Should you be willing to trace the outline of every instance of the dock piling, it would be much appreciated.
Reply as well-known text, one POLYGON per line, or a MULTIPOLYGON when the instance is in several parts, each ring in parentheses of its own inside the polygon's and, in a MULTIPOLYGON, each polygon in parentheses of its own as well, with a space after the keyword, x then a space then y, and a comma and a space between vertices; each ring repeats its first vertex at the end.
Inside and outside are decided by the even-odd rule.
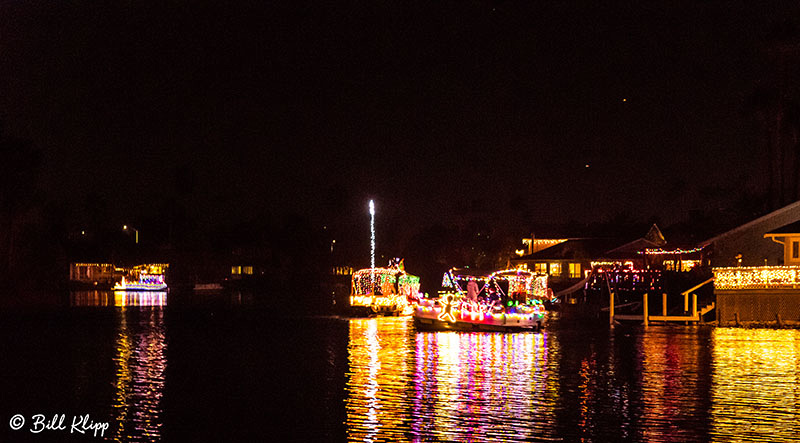
POLYGON ((615 296, 614 292, 610 292, 609 307, 609 324, 612 325, 614 324, 614 302, 615 296))
POLYGON ((648 326, 649 323, 648 319, 649 315, 648 298, 648 293, 644 293, 643 300, 643 322, 644 326, 648 326))

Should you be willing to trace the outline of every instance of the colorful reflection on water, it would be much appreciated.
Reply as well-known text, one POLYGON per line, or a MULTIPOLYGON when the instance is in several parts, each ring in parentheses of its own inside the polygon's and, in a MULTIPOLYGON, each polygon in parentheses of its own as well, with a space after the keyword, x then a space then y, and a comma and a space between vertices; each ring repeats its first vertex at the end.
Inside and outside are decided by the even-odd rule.
POLYGON ((743 329, 737 328, 716 328, 712 334, 713 356, 713 379, 711 416, 712 420, 712 434, 714 441, 757 441, 782 442, 797 441, 800 436, 800 330, 743 329))
POLYGON ((161 441, 162 411, 161 401, 163 396, 167 363, 163 310, 157 307, 149 307, 137 312, 135 323, 130 324, 124 308, 119 310, 119 324, 116 337, 115 374, 114 421, 110 429, 114 431, 112 438, 116 441, 154 442, 161 441))
POLYGON ((584 330, 555 325, 543 333, 498 333, 416 332, 410 320, 401 318, 351 319, 345 406, 349 441, 529 441, 533 440, 682 442, 689 441, 797 441, 800 429, 800 330, 752 330, 685 326, 596 328, 584 330))
MULTIPOLYGON (((184 424, 168 421, 190 406, 166 386, 194 376, 203 381, 196 388, 224 393, 239 386, 244 404, 264 404, 269 415, 286 410, 285 420, 300 416, 304 426, 333 430, 350 441, 620 441, 624 442, 795 441, 800 433, 800 330, 739 329, 684 326, 620 326, 612 328, 553 322, 541 333, 491 333, 417 332, 408 317, 338 320, 304 317, 309 339, 296 351, 308 374, 328 374, 314 386, 305 381, 288 389, 293 393, 302 393, 303 386, 314 393, 298 394, 293 404, 284 398, 268 398, 254 388, 263 383, 259 377, 219 377, 218 372, 253 364, 250 352, 266 339, 255 338, 229 362, 221 357, 214 370, 195 364, 211 351, 224 356, 243 338, 229 331, 228 320, 217 320, 212 311, 200 319, 217 325, 214 342, 194 340, 184 316, 199 315, 193 310, 183 310, 166 328, 166 294, 119 296, 93 292, 71 298, 82 327, 97 322, 72 350, 77 353, 82 368, 98 368, 89 379, 75 381, 82 387, 98 386, 95 403, 109 410, 110 440, 160 442, 170 429, 179 435, 184 424), (324 396, 317 424, 305 418, 309 402, 302 395, 324 396), (167 378, 167 342, 172 343, 170 368, 173 378, 167 378), (180 365, 187 349, 199 353, 187 364, 180 365), (104 346, 84 346, 87 337, 96 337, 104 346), (319 341, 320 333, 341 332, 319 341), (104 309, 86 309, 82 306, 108 306, 104 309), (175 353, 183 339, 183 352, 175 353)), ((291 373, 296 372, 272 346, 264 346, 265 373, 273 374, 285 365, 291 373)), ((285 324, 270 326, 266 311, 252 315, 264 337, 290 334, 285 324)), ((225 417, 230 426, 248 426, 238 412, 225 417)), ((35 346, 44 346, 52 337, 30 326, 25 334, 44 334, 35 346)), ((26 351, 7 338, 5 349, 18 354, 26 351)), ((261 433, 254 421, 246 436, 261 433)), ((47 364, 28 353, 38 366, 47 364)), ((27 376, 32 370, 11 372, 27 376)))
POLYGON ((74 291, 70 293, 70 305, 74 307, 89 306, 101 307, 102 306, 116 306, 120 307, 129 306, 157 306, 162 307, 167 305, 167 291, 74 291))
POLYGON ((524 441, 553 427, 553 402, 546 399, 554 393, 554 369, 543 369, 548 364, 547 335, 527 333, 517 334, 495 334, 442 332, 436 333, 417 333, 407 318, 351 319, 350 327, 348 396, 346 400, 348 437, 352 441, 418 441, 434 439, 456 441, 484 441, 513 440, 524 441))
POLYGON ((122 442, 161 442, 162 413, 162 399, 166 380, 167 354, 167 343, 163 309, 167 303, 167 291, 75 291, 70 294, 70 305, 76 308, 89 307, 113 307, 116 320, 113 361, 114 365, 112 415, 109 431, 111 440, 122 442))
POLYGON ((707 366, 710 359, 707 334, 692 327, 653 327, 648 329, 644 329, 639 337, 638 355, 641 362, 641 392, 642 414, 640 428, 642 438, 646 441, 670 442, 707 441, 707 392, 710 379, 707 372, 702 369, 707 366))

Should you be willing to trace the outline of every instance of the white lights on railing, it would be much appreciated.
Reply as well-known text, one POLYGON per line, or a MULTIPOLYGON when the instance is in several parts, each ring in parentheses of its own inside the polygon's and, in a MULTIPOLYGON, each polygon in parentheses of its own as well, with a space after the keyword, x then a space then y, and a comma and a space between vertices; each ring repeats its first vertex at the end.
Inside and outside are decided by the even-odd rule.
POLYGON ((740 267, 718 268, 713 269, 715 280, 714 284, 716 289, 755 289, 778 288, 789 288, 800 287, 800 266, 766 266, 762 267, 740 267))

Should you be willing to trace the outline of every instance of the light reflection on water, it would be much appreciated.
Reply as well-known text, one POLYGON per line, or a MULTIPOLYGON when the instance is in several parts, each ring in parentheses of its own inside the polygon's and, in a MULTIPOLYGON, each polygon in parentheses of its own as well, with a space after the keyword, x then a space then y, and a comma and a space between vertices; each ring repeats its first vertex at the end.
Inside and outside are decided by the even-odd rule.
POLYGON ((711 414, 713 421, 712 436, 715 441, 762 441, 779 442, 797 441, 800 435, 800 330, 789 330, 718 328, 712 334, 714 352, 712 397, 713 401, 711 414))
POLYGON ((639 340, 638 353, 641 364, 642 391, 641 395, 643 407, 640 432, 644 440, 666 442, 707 441, 707 395, 709 380, 708 373, 701 368, 708 363, 708 341, 704 332, 693 327, 653 327, 642 332, 639 340))
POLYGON ((167 302, 167 291, 75 291, 70 294, 70 305, 77 308, 88 307, 114 307, 117 322, 113 360, 115 369, 114 376, 114 397, 112 403, 112 419, 109 430, 111 440, 122 442, 161 442, 162 412, 161 400, 163 396, 167 363, 167 343, 163 309, 167 302))
POLYGON ((161 440, 162 410, 161 400, 163 396, 167 363, 163 310, 158 307, 141 309, 136 324, 130 324, 124 308, 118 311, 119 323, 116 341, 116 353, 114 360, 116 366, 115 395, 113 403, 114 415, 114 422, 111 427, 114 441, 156 442, 161 440))
POLYGON ((77 307, 87 307, 92 306, 96 307, 115 306, 121 307, 128 306, 157 306, 164 307, 167 303, 167 291, 74 291, 70 293, 70 306, 77 307))
MULTIPOLYGON (((325 393, 325 410, 333 410, 319 427, 333 429, 344 421, 341 435, 351 441, 625 441, 637 442, 712 441, 795 441, 800 433, 800 331, 679 326, 623 327, 592 327, 553 323, 543 333, 494 333, 416 332, 409 318, 393 317, 370 319, 352 319, 333 328, 343 333, 335 340, 309 340, 309 350, 297 349, 312 375, 323 367, 343 375, 344 386, 325 393), (324 354, 312 352, 315 345, 324 346, 324 354)), ((178 383, 192 371, 203 371, 192 364, 181 366, 176 327, 165 328, 165 307, 134 297, 116 307, 117 299, 91 292, 71 299, 76 312, 108 312, 114 320, 107 332, 115 344, 99 357, 113 363, 103 384, 110 387, 103 403, 109 408, 110 440, 158 442, 170 428, 179 433, 183 423, 164 423, 165 419, 177 411, 165 411, 164 392, 168 383, 178 383), (168 340, 170 345, 172 379, 166 379, 168 340), (101 310, 82 308, 88 305, 109 307, 101 310)), ((220 356, 233 345, 236 335, 225 335, 229 325, 208 314, 203 321, 218 322, 220 356)), ((318 331, 330 331, 330 319, 306 318, 311 337, 318 331)), ((213 344, 189 341, 182 349, 195 349, 201 356, 215 349, 213 344)), ((220 380, 219 392, 244 381, 204 376, 203 380, 220 380)), ((216 368, 253 364, 245 353, 238 358, 216 368)), ((279 368, 282 356, 264 358, 263 362, 279 368)), ((238 415, 230 415, 227 423, 248 426, 238 415)), ((165 404, 188 409, 179 397, 165 404)), ((109 317, 87 316, 85 321, 99 321, 109 317)), ((172 324, 195 312, 187 309, 172 324)), ((264 401, 256 393, 245 401, 264 401)), ((298 401, 299 408, 307 407, 307 402, 298 401)), ((200 356, 189 362, 204 361, 200 356)))
POLYGON ((377 319, 355 319, 350 321, 349 364, 350 368, 346 399, 348 438, 354 441, 418 441, 434 439, 456 441, 524 441, 553 427, 553 402, 547 400, 556 370, 540 370, 548 364, 547 334, 496 334, 441 332, 417 333, 406 317, 377 319))
POLYGON ((402 318, 351 319, 345 406, 349 441, 651 441, 655 442, 716 441, 796 441, 800 428, 800 331, 731 329, 687 326, 598 328, 583 330, 555 326, 542 333, 501 334, 497 333, 416 332, 409 320, 402 318))

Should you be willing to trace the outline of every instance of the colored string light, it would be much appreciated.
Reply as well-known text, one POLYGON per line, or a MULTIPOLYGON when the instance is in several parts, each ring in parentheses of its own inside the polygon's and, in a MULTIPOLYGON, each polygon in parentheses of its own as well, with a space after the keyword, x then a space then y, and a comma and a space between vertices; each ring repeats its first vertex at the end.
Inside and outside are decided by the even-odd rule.
POLYGON ((408 306, 409 300, 418 296, 420 284, 420 277, 405 273, 397 267, 390 268, 372 268, 359 270, 353 273, 352 278, 351 306, 396 306, 402 309, 408 306))
POLYGON ((698 252, 705 248, 703 247, 696 248, 687 250, 683 249, 666 250, 659 248, 649 249, 651 248, 646 249, 643 251, 638 251, 638 254, 653 255, 673 255, 688 254, 698 252))

